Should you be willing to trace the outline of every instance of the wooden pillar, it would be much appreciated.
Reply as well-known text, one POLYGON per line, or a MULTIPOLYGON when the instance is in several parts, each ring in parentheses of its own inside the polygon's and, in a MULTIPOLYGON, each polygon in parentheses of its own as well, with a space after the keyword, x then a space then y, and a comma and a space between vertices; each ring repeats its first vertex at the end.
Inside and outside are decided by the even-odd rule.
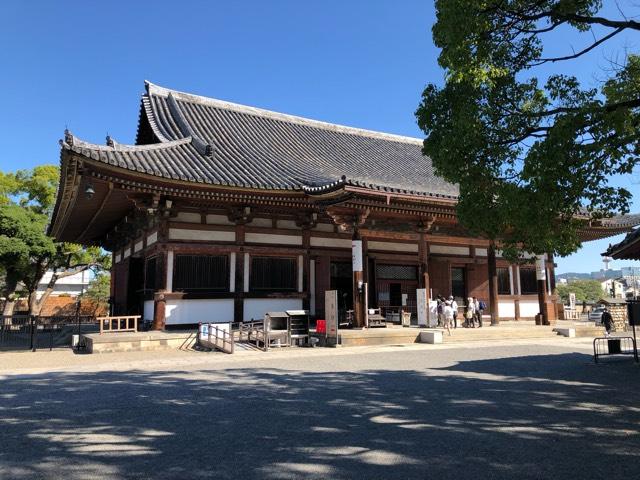
MULTIPOLYGON (((166 300, 165 296, 167 287, 167 280, 168 260, 169 252, 164 251, 156 256, 156 278, 155 283, 156 289, 153 296, 154 306, 154 310, 152 328, 154 330, 164 330, 166 323, 166 300)), ((173 254, 171 251, 171 256, 173 259, 173 254)))
POLYGON ((235 269, 234 318, 234 322, 242 322, 244 318, 244 297, 248 290, 249 255, 244 252, 245 228, 243 224, 236 224, 236 244, 240 247, 235 257, 236 264, 235 269))
POLYGON ((365 309, 364 275, 363 271, 364 267, 364 261, 362 245, 362 241, 359 234, 357 224, 354 224, 352 242, 352 259, 353 281, 353 296, 354 328, 361 328, 365 326, 365 309))
POLYGON ((152 328, 154 330, 164 330, 166 323, 166 301, 164 292, 159 291, 154 294, 154 316, 152 328))
POLYGON ((491 317, 491 325, 499 325, 498 308, 498 282, 496 261, 495 244, 491 242, 488 249, 488 264, 489 286, 489 298, 491 317))
POLYGON ((310 262, 311 264, 310 249, 310 241, 311 233, 309 228, 303 228, 303 247, 304 251, 303 258, 303 272, 302 291, 305 294, 303 298, 303 309, 310 311, 311 309, 311 269, 310 262))

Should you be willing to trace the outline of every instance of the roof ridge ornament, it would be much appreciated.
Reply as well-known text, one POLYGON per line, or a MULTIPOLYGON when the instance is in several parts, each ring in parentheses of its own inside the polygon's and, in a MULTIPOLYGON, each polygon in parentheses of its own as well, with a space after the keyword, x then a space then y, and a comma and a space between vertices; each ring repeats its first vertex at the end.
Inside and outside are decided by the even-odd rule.
POLYGON ((65 143, 70 146, 73 146, 74 142, 74 137, 73 135, 68 128, 65 128, 64 133, 64 143, 65 143))
POLYGON ((167 97, 167 102, 169 110, 177 125, 181 133, 186 137, 191 137, 193 145, 200 154, 204 156, 211 157, 213 156, 213 145, 209 144, 196 135, 196 132, 191 128, 172 93, 170 92, 167 97))

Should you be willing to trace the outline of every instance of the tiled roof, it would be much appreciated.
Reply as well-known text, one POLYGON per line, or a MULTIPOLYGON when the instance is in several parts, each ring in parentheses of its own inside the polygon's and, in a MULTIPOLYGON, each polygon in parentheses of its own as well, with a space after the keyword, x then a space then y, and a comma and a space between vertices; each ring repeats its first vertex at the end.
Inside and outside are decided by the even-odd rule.
MULTIPOLYGON (((626 235, 626 237, 619 243, 609 246, 607 250, 601 255, 608 256, 612 256, 615 258, 631 259, 635 255, 633 258, 640 260, 640 255, 631 251, 625 252, 630 247, 635 244, 640 244, 640 228, 637 228, 626 235)), ((637 245, 635 249, 639 250, 637 245)))
MULTIPOLYGON (((194 182, 216 183, 264 189, 292 189, 321 192, 344 184, 392 192, 450 198, 457 198, 458 188, 435 175, 430 159, 421 154, 422 143, 419 139, 369 131, 311 120, 166 89, 146 82, 147 93, 143 96, 142 121, 152 130, 157 142, 167 144, 189 138, 199 154, 182 156, 178 159, 161 159, 162 163, 170 163, 179 174, 194 182)), ((149 168, 148 172, 157 175, 158 168, 148 161, 140 161, 135 167, 149 168)), ((164 157, 175 148, 161 153, 152 148, 155 156, 164 157)), ((148 150, 143 156, 151 156, 148 150)), ((142 137, 139 129, 138 140, 142 137)))

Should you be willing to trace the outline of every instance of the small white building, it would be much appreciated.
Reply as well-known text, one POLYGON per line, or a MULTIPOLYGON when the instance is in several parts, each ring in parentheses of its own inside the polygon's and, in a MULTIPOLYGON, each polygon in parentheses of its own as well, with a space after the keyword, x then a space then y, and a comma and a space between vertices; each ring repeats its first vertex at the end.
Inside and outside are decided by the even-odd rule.
POLYGON ((626 287, 625 283, 620 280, 622 279, 607 279, 600 282, 603 290, 607 295, 617 299, 621 299, 625 298, 626 294, 626 287))
MULTIPOLYGON (((58 279, 55 285, 54 290, 51 295, 55 296, 62 295, 66 295, 74 297, 86 292, 88 286, 90 281, 93 277, 93 272, 86 270, 77 274, 58 279)), ((46 289, 49 282, 53 274, 53 271, 47 271, 39 283, 37 292, 38 298, 42 295, 46 289)))

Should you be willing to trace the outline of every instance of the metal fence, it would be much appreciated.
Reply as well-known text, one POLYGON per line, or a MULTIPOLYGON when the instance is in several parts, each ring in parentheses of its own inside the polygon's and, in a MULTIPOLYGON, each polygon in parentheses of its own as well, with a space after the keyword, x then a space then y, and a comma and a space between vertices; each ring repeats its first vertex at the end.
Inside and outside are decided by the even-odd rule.
POLYGON ((95 333, 99 332, 99 324, 94 316, 79 315, 75 316, 44 316, 22 315, 14 315, 10 316, 0 316, 0 351, 7 351, 49 349, 71 346, 72 335, 76 334, 95 333))

